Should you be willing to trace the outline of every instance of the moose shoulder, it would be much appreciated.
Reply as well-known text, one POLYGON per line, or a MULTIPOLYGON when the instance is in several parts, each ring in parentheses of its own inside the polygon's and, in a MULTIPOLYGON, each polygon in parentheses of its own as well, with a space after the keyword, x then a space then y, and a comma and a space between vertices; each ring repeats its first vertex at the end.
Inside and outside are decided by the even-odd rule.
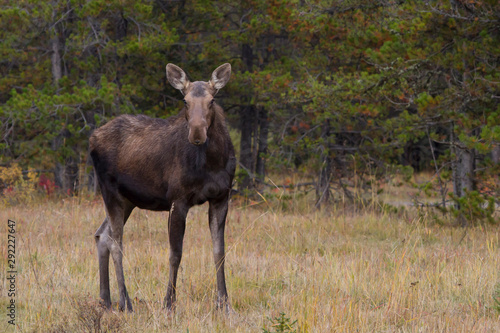
POLYGON ((225 64, 217 68, 208 82, 199 81, 190 82, 183 70, 173 64, 167 64, 167 77, 170 83, 184 94, 185 106, 178 115, 167 119, 154 119, 141 115, 137 116, 125 115, 118 117, 96 130, 90 138, 90 153, 101 189, 107 215, 95 235, 98 252, 100 276, 100 296, 107 308, 111 306, 109 286, 109 254, 113 257, 120 294, 119 309, 133 309, 125 286, 122 263, 122 244, 123 228, 134 207, 151 210, 169 211, 170 271, 165 306, 171 310, 175 299, 176 279, 181 257, 186 215, 190 207, 209 201, 209 222, 217 271, 218 307, 228 307, 224 273, 224 229, 230 191, 235 169, 234 150, 225 123, 223 110, 214 100, 215 93, 229 81, 231 71, 230 64, 225 64))

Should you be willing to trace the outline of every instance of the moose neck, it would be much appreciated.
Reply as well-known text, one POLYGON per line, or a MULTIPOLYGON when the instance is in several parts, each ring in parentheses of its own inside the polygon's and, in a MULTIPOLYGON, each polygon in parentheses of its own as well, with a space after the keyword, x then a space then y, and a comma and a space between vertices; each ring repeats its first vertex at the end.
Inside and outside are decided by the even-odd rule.
POLYGON ((225 119, 222 108, 215 104, 214 109, 214 115, 213 120, 210 126, 207 131, 208 142, 207 149, 207 154, 211 157, 211 155, 222 155, 224 154, 223 150, 225 149, 225 142, 227 139, 227 131, 225 125, 225 119))
POLYGON ((223 156, 225 156, 226 142, 228 139, 227 130, 225 124, 225 118, 222 109, 216 104, 213 120, 210 126, 207 130, 207 140, 204 144, 197 146, 192 145, 196 154, 193 162, 194 164, 195 170, 200 170, 207 167, 208 164, 211 167, 218 167, 222 166, 223 160, 223 156))

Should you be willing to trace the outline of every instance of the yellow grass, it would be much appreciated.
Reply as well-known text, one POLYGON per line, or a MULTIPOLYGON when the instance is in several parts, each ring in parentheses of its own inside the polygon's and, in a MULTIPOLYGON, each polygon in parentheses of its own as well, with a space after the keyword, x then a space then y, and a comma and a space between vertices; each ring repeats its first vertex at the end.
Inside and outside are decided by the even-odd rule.
MULTIPOLYGON (((396 216, 372 213, 352 214, 348 211, 303 214, 282 212, 262 205, 257 208, 246 208, 231 204, 226 231, 227 256, 226 267, 228 290, 233 311, 229 316, 221 315, 215 308, 215 274, 205 206, 193 208, 188 217, 183 257, 179 274, 177 311, 172 316, 162 309, 168 274, 167 214, 135 210, 125 228, 124 245, 124 264, 126 283, 134 305, 135 313, 105 312, 98 325, 102 330, 128 332, 261 332, 264 327, 272 331, 270 317, 274 318, 282 312, 295 323, 296 332, 491 332, 500 331, 499 313, 492 308, 494 288, 500 279, 499 227, 452 228, 430 225, 424 220, 415 220, 409 215, 396 216)), ((102 314, 97 304, 99 285, 97 258, 93 234, 104 218, 102 201, 82 201, 67 198, 62 204, 49 202, 0 209, 0 220, 4 225, 0 230, 2 258, 1 273, 0 331, 9 331, 6 313, 8 283, 5 278, 7 250, 7 218, 16 220, 17 310, 17 330, 23 332, 57 332, 94 331, 93 322, 102 314)), ((118 300, 116 281, 111 262, 111 289, 113 303, 118 300)))

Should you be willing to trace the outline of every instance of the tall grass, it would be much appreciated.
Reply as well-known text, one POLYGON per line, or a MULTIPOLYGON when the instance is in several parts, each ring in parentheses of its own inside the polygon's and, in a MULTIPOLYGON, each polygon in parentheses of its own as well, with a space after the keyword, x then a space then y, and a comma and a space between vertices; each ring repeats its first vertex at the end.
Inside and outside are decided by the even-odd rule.
MULTIPOLYGON (((285 210, 265 202, 250 208, 233 203, 229 212, 226 231, 227 256, 226 273, 232 311, 227 317, 215 309, 215 276, 206 206, 195 207, 189 213, 184 244, 184 252, 178 279, 178 304, 175 314, 169 314, 161 308, 168 277, 168 259, 167 214, 136 210, 126 224, 124 239, 124 264, 126 283, 134 305, 135 313, 105 312, 98 305, 99 280, 97 258, 93 234, 104 218, 103 202, 67 199, 63 202, 41 202, 26 206, 5 207, 0 212, 0 220, 6 224, 9 217, 17 222, 17 330, 24 332, 139 332, 261 332, 265 328, 272 332, 269 319, 285 314, 298 332, 487 332, 500 331, 500 320, 494 297, 500 277, 499 227, 485 226, 466 229, 450 228, 428 224, 425 219, 414 219, 411 214, 394 215, 374 212, 351 213, 347 210, 309 213, 304 210, 285 210)), ((6 261, 2 259, 1 274, 0 327, 6 327, 7 285, 4 275, 7 270, 6 261)), ((7 256, 7 226, 0 228, 2 258, 7 256)), ((118 301, 116 280, 111 266, 112 301, 118 301)))

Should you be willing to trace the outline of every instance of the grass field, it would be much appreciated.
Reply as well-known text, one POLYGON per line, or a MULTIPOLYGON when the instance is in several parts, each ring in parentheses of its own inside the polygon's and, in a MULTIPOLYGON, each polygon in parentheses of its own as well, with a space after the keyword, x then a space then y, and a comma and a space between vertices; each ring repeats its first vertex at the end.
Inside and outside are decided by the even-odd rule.
MULTIPOLYGON (((495 307, 495 292, 499 293, 500 273, 499 228, 491 226, 475 227, 466 229, 434 225, 409 213, 394 215, 373 212, 353 213, 347 210, 303 214, 278 210, 264 204, 248 208, 235 203, 231 204, 226 231, 227 258, 226 267, 228 290, 233 311, 227 317, 215 309, 215 274, 205 206, 193 208, 188 217, 183 257, 179 274, 177 311, 170 316, 162 307, 168 275, 167 214, 135 210, 124 229, 124 265, 126 282, 134 307, 135 313, 103 312, 98 305, 98 267, 93 235, 105 216, 101 200, 67 199, 60 203, 48 202, 2 208, 0 214, 4 227, 0 228, 2 246, 0 331, 14 331, 7 323, 8 283, 5 276, 7 271, 7 219, 16 220, 16 325, 19 332, 150 332, 246 332, 279 331, 274 318, 283 313, 294 325, 281 331, 316 332, 500 332, 500 312, 495 307)), ((111 288, 113 303, 118 300, 116 280, 111 266, 111 288)))

